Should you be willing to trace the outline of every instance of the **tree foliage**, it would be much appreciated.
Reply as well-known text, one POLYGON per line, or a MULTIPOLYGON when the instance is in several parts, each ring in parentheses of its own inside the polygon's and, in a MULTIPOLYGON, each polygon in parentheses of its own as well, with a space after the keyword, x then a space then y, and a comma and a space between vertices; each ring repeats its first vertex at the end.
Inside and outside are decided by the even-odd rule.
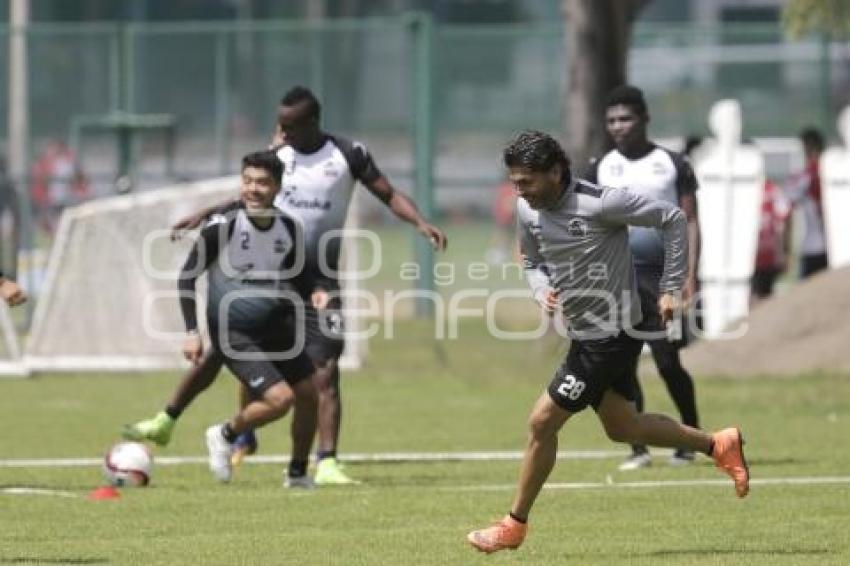
POLYGON ((819 32, 834 36, 845 36, 850 30, 850 0, 791 0, 784 6, 782 17, 783 25, 787 33, 793 38, 797 38, 809 32, 819 32))

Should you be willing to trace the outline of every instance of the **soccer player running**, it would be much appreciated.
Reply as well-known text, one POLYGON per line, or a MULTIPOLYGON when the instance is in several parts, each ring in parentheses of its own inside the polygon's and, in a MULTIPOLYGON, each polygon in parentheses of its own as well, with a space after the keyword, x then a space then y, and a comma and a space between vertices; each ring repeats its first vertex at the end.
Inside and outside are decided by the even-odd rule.
MULTIPOLYGON (((311 294, 313 309, 307 308, 307 352, 317 368, 313 377, 319 393, 319 445, 315 483, 321 485, 338 485, 356 483, 341 468, 337 458, 342 408, 338 362, 343 348, 341 301, 339 295, 338 267, 341 244, 339 237, 328 239, 329 244, 320 249, 319 241, 323 234, 343 229, 354 186, 358 180, 399 218, 411 224, 438 249, 445 249, 447 240, 443 232, 423 218, 412 200, 394 188, 377 166, 366 146, 323 131, 320 126, 320 103, 310 90, 297 85, 284 95, 278 108, 275 143, 278 157, 284 164, 284 186, 274 204, 300 220, 304 227, 308 259, 327 268, 321 273, 311 294)), ((185 376, 165 410, 152 419, 139 422, 125 430, 125 436, 153 441, 161 445, 167 444, 176 420, 196 395, 211 383, 221 367, 221 361, 214 356, 207 356, 185 376)), ((286 485, 308 487, 307 477, 290 463, 286 485)), ((174 226, 177 230, 195 227, 218 207, 212 207, 174 226)), ((244 454, 256 451, 256 440, 251 433, 242 436, 237 443, 244 454)))
MULTIPOLYGON (((678 205, 686 216, 688 248, 686 277, 682 290, 683 300, 687 303, 697 290, 697 276, 700 242, 700 230, 697 212, 697 182, 691 166, 682 156, 657 145, 648 138, 647 129, 650 118, 642 91, 634 86, 622 85, 608 92, 606 103, 606 127, 615 147, 593 163, 586 176, 587 181, 604 186, 624 189, 632 193, 678 205)), ((699 427, 693 379, 681 363, 680 348, 685 345, 686 333, 681 331, 681 337, 669 337, 657 309, 661 279, 664 266, 664 246, 661 232, 655 227, 631 226, 629 230, 629 245, 635 269, 643 319, 638 329, 647 333, 647 339, 654 361, 684 424, 694 428, 699 427)), ((632 446, 632 455, 618 467, 622 471, 633 470, 651 465, 651 457, 646 446, 638 444, 632 446)), ((694 461, 694 451, 678 448, 669 460, 672 465, 686 465, 694 461)), ((637 374, 637 359, 631 370, 635 383, 636 407, 639 412, 644 411, 644 398, 637 374)))
POLYGON ((307 460, 315 431, 317 395, 310 377, 313 367, 303 348, 303 336, 298 336, 297 313, 303 313, 312 285, 304 265, 303 241, 297 222, 272 205, 280 189, 283 166, 273 152, 263 151, 243 157, 239 202, 209 220, 194 244, 180 274, 180 305, 187 332, 183 353, 190 362, 197 365, 203 357, 204 350, 198 327, 195 296, 197 279, 205 270, 209 273, 206 312, 212 349, 249 392, 249 401, 233 418, 223 424, 211 426, 206 432, 210 469, 218 481, 229 482, 232 474, 231 461, 233 443, 239 434, 281 418, 294 403, 300 420, 308 424, 308 434, 293 450, 293 459, 307 460))
POLYGON ((683 211, 669 202, 651 199, 622 189, 602 187, 571 176, 568 157, 555 139, 538 131, 524 131, 506 147, 502 156, 518 195, 518 229, 527 278, 540 305, 550 313, 560 309, 570 325, 571 348, 548 387, 535 404, 529 417, 529 436, 510 513, 493 526, 468 533, 467 541, 479 550, 487 553, 520 547, 526 535, 529 513, 555 463, 559 431, 571 416, 590 405, 594 408, 608 436, 614 441, 698 451, 712 456, 719 467, 732 477, 738 497, 747 496, 750 475, 743 454, 740 429, 731 427, 710 435, 662 415, 636 412, 630 372, 643 344, 629 334, 642 317, 628 238, 628 225, 659 228, 664 250, 663 272, 659 283, 660 297, 656 307, 663 322, 669 321, 680 306, 677 296, 685 284, 687 269, 687 222, 683 211))

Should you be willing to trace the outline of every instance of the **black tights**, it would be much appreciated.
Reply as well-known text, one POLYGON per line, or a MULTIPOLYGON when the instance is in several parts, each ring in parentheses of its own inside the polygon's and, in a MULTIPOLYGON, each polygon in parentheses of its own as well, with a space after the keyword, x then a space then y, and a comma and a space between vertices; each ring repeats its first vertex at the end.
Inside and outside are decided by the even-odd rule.
MULTIPOLYGON (((695 390, 692 377, 682 365, 678 345, 665 340, 649 341, 651 352, 660 375, 664 381, 670 395, 680 414, 682 423, 695 428, 699 428, 695 396, 695 390)), ((635 370, 635 401, 638 412, 643 412, 645 399, 635 370)), ((647 449, 642 446, 633 446, 634 452, 642 452, 647 449)))

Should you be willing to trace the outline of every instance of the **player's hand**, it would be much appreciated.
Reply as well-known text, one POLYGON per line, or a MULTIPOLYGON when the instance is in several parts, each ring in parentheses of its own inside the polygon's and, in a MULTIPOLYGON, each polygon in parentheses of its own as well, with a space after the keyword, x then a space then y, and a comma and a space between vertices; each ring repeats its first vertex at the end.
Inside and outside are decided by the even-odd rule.
POLYGON ((196 228, 204 221, 205 217, 204 215, 195 215, 187 216, 177 221, 171 228, 171 232, 170 237, 171 241, 178 241, 182 236, 182 232, 196 228))
POLYGON ((330 300, 330 295, 327 290, 323 289, 315 289, 311 295, 311 302, 314 308, 318 310, 323 310, 327 307, 330 300))
POLYGON ((195 366, 199 365, 201 359, 203 355, 203 344, 200 336, 196 334, 191 334, 186 337, 183 346, 183 353, 185 358, 195 366))
POLYGON ((417 228, 420 233, 427 238, 435 250, 440 251, 444 251, 447 246, 447 237, 440 229, 430 224, 422 222, 417 228))
POLYGON ((663 323, 665 324, 672 321, 677 312, 681 310, 682 306, 682 302, 676 294, 669 292, 665 292, 659 297, 658 304, 659 313, 663 323))
POLYGON ((554 314, 559 307, 557 291, 550 287, 547 288, 537 293, 536 297, 535 297, 538 303, 545 312, 550 315, 554 314))
POLYGON ((9 279, 4 278, 0 278, 0 295, 5 302, 10 306, 16 306, 24 303, 27 299, 26 293, 24 291, 17 283, 9 279))

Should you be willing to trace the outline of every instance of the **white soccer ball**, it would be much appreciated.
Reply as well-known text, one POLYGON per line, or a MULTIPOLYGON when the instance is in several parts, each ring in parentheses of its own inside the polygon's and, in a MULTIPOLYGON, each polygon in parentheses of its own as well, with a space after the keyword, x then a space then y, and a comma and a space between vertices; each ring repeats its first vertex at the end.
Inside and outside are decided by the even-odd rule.
POLYGON ((137 442, 121 442, 112 446, 104 457, 103 472, 110 484, 119 487, 127 487, 131 486, 140 487, 145 486, 149 483, 153 464, 153 457, 145 445, 137 442))

